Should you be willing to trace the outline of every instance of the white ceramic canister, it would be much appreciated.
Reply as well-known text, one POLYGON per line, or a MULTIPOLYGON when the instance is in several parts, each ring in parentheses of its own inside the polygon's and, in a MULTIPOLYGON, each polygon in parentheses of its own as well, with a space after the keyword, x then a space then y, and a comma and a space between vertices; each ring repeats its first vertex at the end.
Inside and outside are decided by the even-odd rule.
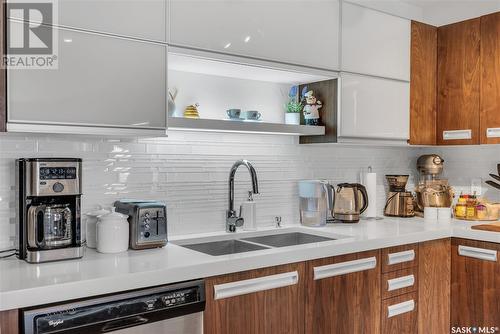
POLYGON ((85 212, 86 236, 86 241, 87 247, 92 248, 97 248, 96 235, 96 231, 98 219, 99 216, 105 215, 110 213, 110 211, 102 208, 100 205, 96 210, 86 213, 85 212))
POLYGON ((103 253, 118 253, 126 251, 129 245, 129 229, 128 216, 114 211, 116 209, 113 207, 110 213, 100 216, 97 225, 97 239, 97 251, 103 253))

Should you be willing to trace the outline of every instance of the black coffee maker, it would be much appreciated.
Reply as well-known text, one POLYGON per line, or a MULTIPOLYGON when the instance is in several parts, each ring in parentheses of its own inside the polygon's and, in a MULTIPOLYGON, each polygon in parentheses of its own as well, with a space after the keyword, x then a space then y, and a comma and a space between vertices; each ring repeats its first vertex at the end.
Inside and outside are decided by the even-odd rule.
POLYGON ((81 258, 84 251, 82 233, 80 208, 81 204, 81 159, 71 158, 31 158, 16 160, 17 233, 18 257, 32 263, 36 263, 68 259, 81 258))

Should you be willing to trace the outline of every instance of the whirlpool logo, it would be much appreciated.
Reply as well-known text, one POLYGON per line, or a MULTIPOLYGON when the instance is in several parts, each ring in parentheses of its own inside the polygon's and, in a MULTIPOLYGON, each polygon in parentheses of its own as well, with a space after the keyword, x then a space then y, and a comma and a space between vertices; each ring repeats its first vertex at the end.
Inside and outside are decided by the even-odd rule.
POLYGON ((48 322, 49 326, 54 327, 54 328, 64 323, 64 320, 60 319, 56 319, 58 320, 51 320, 48 322))
POLYGON ((478 333, 489 334, 500 333, 498 327, 475 326, 469 326, 467 327, 452 327, 451 329, 451 333, 454 334, 480 334, 478 333))

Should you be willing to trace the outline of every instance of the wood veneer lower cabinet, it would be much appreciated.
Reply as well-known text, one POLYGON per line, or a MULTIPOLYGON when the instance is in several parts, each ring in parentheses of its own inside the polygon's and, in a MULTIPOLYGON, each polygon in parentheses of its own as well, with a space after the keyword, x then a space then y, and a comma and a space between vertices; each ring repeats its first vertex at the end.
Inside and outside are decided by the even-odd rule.
POLYGON ((418 332, 417 328, 418 324, 417 320, 418 318, 418 296, 417 292, 413 292, 388 299, 382 301, 382 310, 381 333, 386 334, 414 334, 418 332))
POLYGON ((214 277, 206 279, 206 307, 204 315, 204 334, 235 334, 255 334, 304 333, 304 302, 305 280, 305 262, 247 271, 214 277))
POLYGON ((305 333, 323 334, 340 333, 344 334, 355 333, 368 333, 375 334, 380 333, 381 305, 380 284, 381 277, 380 264, 380 250, 371 251, 332 257, 307 262, 307 278, 305 328, 305 333))
POLYGON ((452 241, 452 269, 451 302, 453 306, 451 314, 451 327, 500 327, 500 244, 462 239, 454 238, 452 241))
POLYGON ((419 302, 418 323, 418 333, 423 334, 436 334, 449 333, 450 325, 450 286, 451 264, 451 253, 450 255, 451 241, 449 238, 424 242, 419 244, 419 277, 418 298, 419 302))
POLYGON ((403 269, 411 268, 417 266, 419 262, 419 249, 418 244, 406 244, 408 245, 403 245, 385 248, 381 250, 381 269, 383 273, 385 273, 403 269))
POLYGON ((18 334, 19 332, 19 317, 18 310, 10 310, 8 311, 0 311, 0 334, 18 334))

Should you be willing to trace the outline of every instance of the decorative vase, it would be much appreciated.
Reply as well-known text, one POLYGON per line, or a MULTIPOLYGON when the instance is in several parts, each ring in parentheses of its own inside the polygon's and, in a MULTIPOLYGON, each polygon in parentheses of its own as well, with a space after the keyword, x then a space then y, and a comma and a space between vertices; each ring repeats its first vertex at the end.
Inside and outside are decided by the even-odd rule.
POLYGON ((300 117, 301 113, 285 113, 285 124, 300 125, 300 117))
POLYGON ((176 110, 176 106, 175 101, 176 93, 177 92, 173 93, 170 91, 168 91, 168 116, 171 117, 175 117, 176 110))

